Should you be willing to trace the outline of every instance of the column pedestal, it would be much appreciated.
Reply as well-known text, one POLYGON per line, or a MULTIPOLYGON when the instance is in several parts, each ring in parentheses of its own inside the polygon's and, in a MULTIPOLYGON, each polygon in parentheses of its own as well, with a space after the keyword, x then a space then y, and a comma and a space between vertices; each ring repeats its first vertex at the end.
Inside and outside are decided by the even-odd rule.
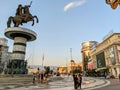
POLYGON ((10 60, 11 60, 11 70, 13 74, 24 74, 26 73, 26 69, 27 63, 25 60, 26 48, 26 44, 28 41, 32 41, 35 40, 37 35, 36 34, 36 33, 31 30, 25 28, 17 27, 13 27, 11 28, 7 28, 5 31, 5 36, 13 40, 14 40, 13 50, 12 57, 10 60))

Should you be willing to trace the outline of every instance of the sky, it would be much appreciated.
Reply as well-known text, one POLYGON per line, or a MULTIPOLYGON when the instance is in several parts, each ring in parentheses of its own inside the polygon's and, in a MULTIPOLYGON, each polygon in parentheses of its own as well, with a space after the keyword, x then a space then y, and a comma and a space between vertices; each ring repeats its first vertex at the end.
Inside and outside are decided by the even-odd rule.
MULTIPOLYGON (((82 61, 81 52, 81 44, 84 42, 91 41, 95 41, 102 42, 104 36, 108 34, 111 30, 118 33, 120 32, 120 8, 119 6, 114 10, 108 5, 105 2, 105 0, 32 0, 32 6, 31 4, 30 11, 31 15, 36 15, 39 19, 39 23, 35 23, 34 26, 31 26, 32 22, 28 22, 27 24, 22 24, 24 25, 19 27, 22 27, 27 28, 37 33, 37 38, 36 40, 31 42, 27 42, 26 53, 26 58, 25 58, 28 62, 29 65, 42 65, 42 58, 44 55, 44 60, 43 64, 45 65, 64 66, 65 66, 70 62, 71 58, 71 54, 70 50, 72 47, 72 59, 77 63, 81 62, 82 61)), ((19 4, 25 5, 29 5, 31 1, 31 0, 1 0, 0 5, 0 37, 2 38, 6 38, 8 41, 9 51, 12 52, 13 48, 13 40, 9 39, 10 38, 5 37, 4 33, 6 28, 7 28, 7 21, 10 16, 15 16, 16 10, 19 4)), ((13 24, 10 25, 13 26, 13 24)))

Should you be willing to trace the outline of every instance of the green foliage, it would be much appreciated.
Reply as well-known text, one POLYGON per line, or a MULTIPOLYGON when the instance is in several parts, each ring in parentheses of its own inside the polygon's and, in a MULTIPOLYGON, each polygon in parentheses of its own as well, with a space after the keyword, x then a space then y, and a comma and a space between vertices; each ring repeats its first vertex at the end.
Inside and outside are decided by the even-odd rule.
POLYGON ((48 66, 46 66, 44 67, 45 71, 46 74, 50 73, 50 67, 48 66))

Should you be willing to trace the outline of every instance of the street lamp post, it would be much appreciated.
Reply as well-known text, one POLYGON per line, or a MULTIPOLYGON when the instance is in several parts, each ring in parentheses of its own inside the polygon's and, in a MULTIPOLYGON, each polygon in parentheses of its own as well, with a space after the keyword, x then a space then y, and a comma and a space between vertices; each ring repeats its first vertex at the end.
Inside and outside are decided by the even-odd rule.
POLYGON ((13 78, 13 71, 14 73, 13 65, 13 61, 11 61, 11 74, 13 78))

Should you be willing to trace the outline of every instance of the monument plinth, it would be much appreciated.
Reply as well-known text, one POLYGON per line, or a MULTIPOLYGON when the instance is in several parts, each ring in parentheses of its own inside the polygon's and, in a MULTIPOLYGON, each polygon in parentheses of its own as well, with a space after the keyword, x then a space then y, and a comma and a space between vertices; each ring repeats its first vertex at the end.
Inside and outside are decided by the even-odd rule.
POLYGON ((11 60, 12 62, 12 67, 14 71, 14 73, 23 73, 20 71, 24 71, 26 69, 25 65, 26 67, 24 60, 25 62, 26 45, 27 47, 26 43, 32 41, 34 41, 36 38, 37 34, 33 31, 26 28, 16 27, 10 27, 12 28, 7 28, 5 31, 5 36, 13 40, 14 40, 13 51, 11 60))
POLYGON ((28 40, 25 41, 34 41, 36 39, 36 35, 37 35, 34 31, 26 28, 18 27, 12 27, 5 29, 5 36, 9 38, 14 40, 16 36, 17 37, 22 37, 28 40))

